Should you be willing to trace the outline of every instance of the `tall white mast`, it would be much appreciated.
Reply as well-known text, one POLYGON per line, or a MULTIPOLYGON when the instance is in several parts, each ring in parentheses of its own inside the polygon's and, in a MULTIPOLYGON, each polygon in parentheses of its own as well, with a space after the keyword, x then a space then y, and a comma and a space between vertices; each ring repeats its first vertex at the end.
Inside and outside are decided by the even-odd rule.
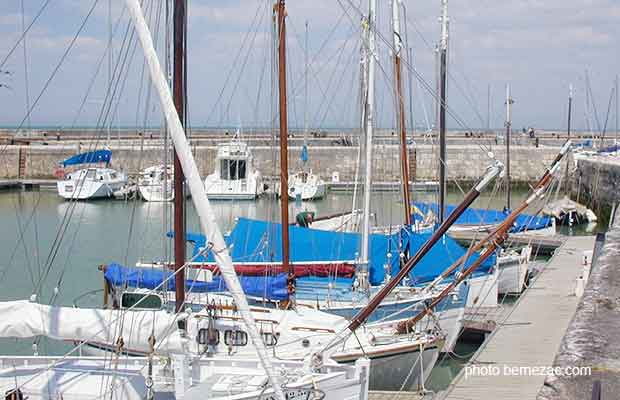
POLYGON ((447 97, 447 60, 449 27, 448 10, 448 0, 441 0, 442 7, 441 24, 441 38, 439 48, 440 67, 439 74, 439 95, 440 99, 439 108, 439 185, 439 222, 443 223, 445 215, 445 202, 447 186, 447 180, 446 169, 447 165, 446 150, 446 140, 447 132, 446 119, 447 97))
POLYGON ((171 138, 180 161, 199 218, 201 229, 210 242, 211 251, 219 267, 226 284, 238 308, 240 315, 247 326, 248 332, 277 398, 281 400, 285 400, 279 377, 275 371, 251 313, 244 293, 233 266, 231 258, 205 192, 201 178, 174 104, 173 99, 154 47, 151 35, 138 0, 125 0, 147 62, 152 83, 156 90, 170 131, 171 138))
POLYGON ((512 115, 512 105, 514 102, 511 96, 510 84, 509 83, 506 87, 506 134, 505 138, 506 142, 506 196, 506 207, 509 211, 511 208, 511 186, 510 163, 510 145, 511 137, 512 115))
POLYGON ((364 115, 365 119, 365 131, 366 141, 365 145, 366 155, 365 162, 366 166, 364 186, 364 203, 363 207, 364 213, 362 238, 361 253, 361 265, 367 270, 369 259, 370 212, 371 185, 372 183, 372 146, 373 140, 374 118, 375 77, 376 47, 376 0, 369 0, 369 10, 367 32, 368 42, 366 55, 368 67, 367 70, 368 77, 367 82, 367 89, 364 115))

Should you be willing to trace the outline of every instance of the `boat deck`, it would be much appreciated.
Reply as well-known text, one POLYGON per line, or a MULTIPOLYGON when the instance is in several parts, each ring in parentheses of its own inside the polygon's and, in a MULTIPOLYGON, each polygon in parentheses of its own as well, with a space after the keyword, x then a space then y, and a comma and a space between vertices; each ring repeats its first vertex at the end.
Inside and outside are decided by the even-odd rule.
POLYGON ((569 237, 550 260, 503 321, 498 321, 498 327, 473 357, 468 365, 463 369, 442 397, 448 400, 463 400, 467 399, 490 400, 517 400, 534 399, 545 380, 546 374, 533 370, 517 373, 511 372, 516 367, 552 367, 558 347, 575 312, 579 300, 574 294, 577 279, 583 272, 582 258, 583 252, 594 248, 595 236, 583 237, 569 237))

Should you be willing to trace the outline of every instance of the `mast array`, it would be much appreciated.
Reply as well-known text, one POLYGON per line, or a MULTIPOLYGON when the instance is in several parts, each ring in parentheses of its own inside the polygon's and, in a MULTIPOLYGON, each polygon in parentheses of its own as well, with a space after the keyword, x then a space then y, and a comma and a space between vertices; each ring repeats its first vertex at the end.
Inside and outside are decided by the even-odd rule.
POLYGON ((400 142, 400 155, 401 171, 402 187, 405 218, 403 222, 407 225, 411 225, 410 199, 409 176, 409 171, 407 145, 407 141, 402 76, 401 59, 403 46, 401 33, 400 14, 400 0, 392 0, 392 7, 393 38, 394 64, 394 82, 397 113, 397 128, 399 132, 400 142))
POLYGON ((440 19, 442 24, 441 31, 441 38, 439 48, 440 67, 439 80, 439 92, 440 96, 439 113, 439 217, 439 224, 444 221, 445 210, 446 206, 445 201, 447 186, 446 168, 447 164, 446 153, 446 128, 447 84, 447 59, 449 27, 448 10, 448 0, 442 0, 442 15, 440 19))
MULTIPOLYGON (((185 301, 185 272, 183 268, 186 256, 185 223, 185 212, 184 175, 178 153, 175 149, 174 156, 174 252, 174 266, 176 273, 175 299, 177 312, 181 310, 185 301)), ((173 14, 173 94, 174 104, 182 126, 185 124, 185 67, 184 63, 186 20, 186 0, 175 0, 173 14)))

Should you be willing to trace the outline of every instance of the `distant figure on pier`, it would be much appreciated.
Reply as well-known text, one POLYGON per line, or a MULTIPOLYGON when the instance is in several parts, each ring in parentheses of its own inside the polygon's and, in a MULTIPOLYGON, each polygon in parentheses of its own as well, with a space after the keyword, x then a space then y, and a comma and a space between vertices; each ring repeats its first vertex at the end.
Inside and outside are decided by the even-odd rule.
POLYGON ((296 222, 298 226, 302 227, 307 228, 312 224, 314 217, 314 212, 305 211, 297 214, 296 218, 296 222))

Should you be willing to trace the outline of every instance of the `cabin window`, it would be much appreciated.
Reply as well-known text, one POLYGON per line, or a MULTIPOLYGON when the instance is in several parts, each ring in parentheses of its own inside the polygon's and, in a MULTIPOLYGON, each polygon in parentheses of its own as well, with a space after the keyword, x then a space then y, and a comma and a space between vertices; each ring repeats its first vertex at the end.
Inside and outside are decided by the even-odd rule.
POLYGON ((269 332, 262 332, 262 336, 264 344, 268 347, 272 347, 276 345, 278 341, 278 337, 275 335, 269 332))
POLYGON ((163 306, 161 297, 157 295, 153 294, 147 294, 127 292, 122 294, 121 299, 121 308, 132 308, 135 304, 135 309, 161 310, 163 306))
POLYGON ((238 330, 232 331, 234 330, 226 330, 224 337, 226 345, 231 346, 246 346, 248 342, 248 337, 246 332, 238 330))
POLYGON ((96 175, 96 171, 94 170, 88 170, 86 174, 86 178, 89 179, 94 179, 96 175))
POLYGON ((117 178, 117 175, 114 171, 113 173, 109 173, 111 174, 109 175, 111 180, 113 180, 117 178))
POLYGON ((219 331, 217 329, 213 329, 209 335, 209 328, 201 328, 198 332, 196 340, 198 344, 202 345, 206 345, 217 346, 220 341, 219 331))
POLYGON ((228 180, 237 180, 246 178, 246 160, 221 160, 220 173, 221 179, 228 180))

